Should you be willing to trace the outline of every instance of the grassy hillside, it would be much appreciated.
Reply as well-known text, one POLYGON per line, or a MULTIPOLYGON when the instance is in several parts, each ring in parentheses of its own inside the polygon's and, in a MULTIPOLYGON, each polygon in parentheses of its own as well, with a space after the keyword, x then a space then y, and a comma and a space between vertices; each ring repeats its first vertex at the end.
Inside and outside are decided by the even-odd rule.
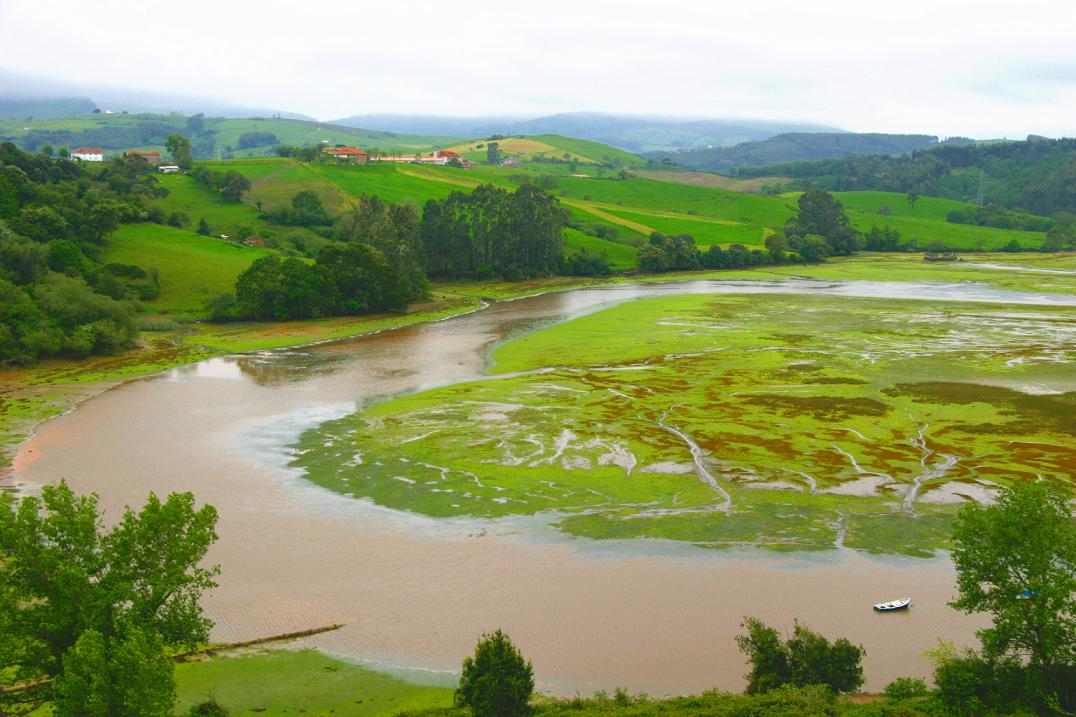
MULTIPOLYGON (((637 243, 654 231, 670 234, 692 234, 700 246, 736 243, 760 246, 769 231, 779 231, 795 210, 798 193, 790 193, 776 197, 639 177, 628 179, 561 176, 556 176, 551 189, 578 222, 600 224, 616 228, 626 243, 637 243)), ((266 209, 288 201, 301 189, 314 189, 331 210, 340 211, 361 194, 376 194, 390 202, 410 202, 420 207, 426 200, 443 198, 453 191, 468 191, 486 182, 513 189, 524 176, 538 181, 546 167, 562 167, 530 163, 519 169, 477 166, 471 170, 412 165, 376 165, 366 166, 304 165, 288 160, 262 162, 228 162, 213 166, 241 171, 251 177, 254 186, 247 201, 261 200, 266 209)), ((912 207, 903 195, 883 192, 848 192, 835 195, 846 207, 853 225, 864 232, 875 226, 890 226, 900 231, 903 237, 925 246, 938 238, 955 249, 999 249, 1013 240, 1026 247, 1036 247, 1044 240, 1044 234, 947 223, 947 212, 967 205, 956 201, 923 197, 912 207), (889 216, 877 214, 882 205, 889 206, 889 216)))
POLYGON ((540 156, 559 159, 572 159, 579 162, 595 164, 615 164, 629 166, 642 163, 640 158, 626 151, 597 142, 572 138, 554 134, 506 137, 497 140, 479 139, 454 145, 450 148, 473 160, 485 161, 488 143, 496 141, 502 154, 514 156, 527 160, 540 156))
POLYGON ((11 119, 0 121, 0 141, 11 141, 26 151, 36 151, 47 143, 55 148, 100 147, 106 150, 106 154, 119 153, 127 149, 152 149, 164 151, 164 138, 170 133, 182 133, 190 138, 197 157, 210 158, 231 153, 236 157, 268 156, 274 153, 273 144, 239 149, 239 137, 246 132, 272 133, 280 143, 301 146, 323 143, 351 145, 388 151, 414 151, 460 142, 460 137, 426 136, 355 128, 309 121, 277 118, 257 118, 241 119, 205 118, 201 132, 188 126, 187 117, 179 114, 88 114, 46 119, 11 119))
POLYGON ((893 227, 899 231, 905 240, 915 240, 922 248, 937 240, 944 242, 947 247, 962 250, 998 250, 1014 241, 1024 248, 1037 248, 1045 239, 1045 233, 992 228, 946 222, 946 215, 952 210, 968 207, 968 203, 932 197, 921 197, 913 205, 906 202, 906 195, 874 191, 835 193, 835 197, 845 205, 852 225, 865 232, 873 225, 893 227), (889 208, 889 216, 877 214, 883 205, 889 208))
POLYGON ((587 235, 580 231, 569 228, 565 232, 565 246, 572 251, 586 250, 590 254, 604 257, 614 271, 621 271, 635 267, 635 247, 623 243, 615 242, 587 235))
POLYGON ((132 224, 123 226, 110 237, 108 247, 102 258, 107 262, 132 264, 159 271, 161 298, 151 303, 162 313, 193 315, 202 313, 206 301, 220 294, 233 291, 235 277, 259 257, 268 254, 269 250, 239 246, 214 238, 200 236, 191 231, 152 224, 132 224))

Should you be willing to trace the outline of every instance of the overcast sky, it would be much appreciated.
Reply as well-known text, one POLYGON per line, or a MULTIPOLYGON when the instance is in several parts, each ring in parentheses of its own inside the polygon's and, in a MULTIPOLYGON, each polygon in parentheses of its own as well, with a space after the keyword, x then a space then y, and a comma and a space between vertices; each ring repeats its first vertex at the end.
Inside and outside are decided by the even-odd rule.
POLYGON ((530 116, 576 110, 715 117, 742 117, 823 122, 852 130, 1021 137, 1029 133, 1076 136, 1076 0, 799 0, 646 0, 454 0, 345 0, 184 0, 0 0, 0 68, 83 83, 154 89, 304 113, 326 120, 356 114, 391 112, 468 115, 503 114, 530 116))

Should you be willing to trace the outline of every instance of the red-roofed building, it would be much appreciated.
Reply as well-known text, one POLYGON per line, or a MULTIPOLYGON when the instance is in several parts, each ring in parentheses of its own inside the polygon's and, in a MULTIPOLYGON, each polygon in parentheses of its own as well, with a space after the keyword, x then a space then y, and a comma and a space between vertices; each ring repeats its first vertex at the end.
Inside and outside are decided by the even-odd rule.
POLYGON ((125 157, 133 157, 140 158, 152 166, 156 167, 161 164, 161 153, 158 151, 139 151, 131 150, 126 152, 125 153, 125 157))
POLYGON ((366 164, 369 160, 369 156, 367 152, 361 149, 353 147, 327 147, 322 149, 322 152, 335 158, 358 164, 366 164))
POLYGON ((103 150, 100 148, 79 148, 70 152, 70 158, 91 162, 103 162, 103 150))

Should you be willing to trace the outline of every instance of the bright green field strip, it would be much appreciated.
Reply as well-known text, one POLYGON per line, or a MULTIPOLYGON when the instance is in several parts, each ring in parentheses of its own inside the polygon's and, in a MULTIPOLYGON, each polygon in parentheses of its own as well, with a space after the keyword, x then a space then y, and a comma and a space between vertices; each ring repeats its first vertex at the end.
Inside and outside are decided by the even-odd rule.
POLYGON ((422 322, 443 319, 480 308, 481 304, 475 298, 438 294, 431 301, 411 305, 406 313, 340 317, 289 322, 257 323, 240 322, 221 324, 197 323, 192 334, 183 337, 182 343, 207 348, 226 353, 248 352, 300 345, 351 337, 387 330, 422 322))
POLYGON ((836 192, 832 195, 848 209, 877 215, 879 208, 883 205, 889 206, 892 217, 909 217, 935 220, 945 222, 949 211, 968 208, 969 204, 954 200, 922 196, 914 204, 909 204, 905 195, 891 192, 873 191, 853 191, 851 192, 836 192))
POLYGON ((203 312, 205 302, 222 293, 233 291, 235 278, 259 257, 271 253, 267 250, 240 246, 214 238, 200 236, 191 231, 152 224, 131 224, 121 226, 109 239, 109 245, 102 258, 106 262, 133 264, 147 269, 154 268, 159 271, 161 291, 160 298, 150 303, 164 313, 197 314, 203 312))
POLYGON ((626 208, 653 209, 683 214, 693 211, 700 216, 760 226, 781 227, 792 213, 794 201, 786 198, 747 194, 738 192, 637 178, 625 180, 563 177, 559 181, 559 191, 567 191, 569 196, 576 199, 589 199, 604 204, 619 204, 626 208))
POLYGON ((501 345, 492 355, 494 372, 507 373, 556 366, 555 371, 465 383, 400 397, 303 434, 295 463, 322 487, 433 516, 500 516, 558 510, 562 530, 592 537, 663 537, 714 546, 749 543, 775 548, 817 549, 834 545, 845 526, 844 545, 879 551, 922 555, 943 546, 954 504, 986 497, 1009 480, 1039 476, 1071 487, 1076 450, 1076 381, 1066 366, 1076 355, 1076 323, 1071 309, 782 295, 661 297, 635 301, 537 331, 501 345), (700 465, 692 458, 691 441, 701 447, 700 465))
POLYGON ((374 130, 368 130, 308 122, 266 119, 227 119, 215 125, 217 132, 217 144, 221 146, 232 146, 237 156, 253 156, 272 153, 274 149, 271 145, 239 151, 238 144, 240 135, 246 132, 273 132, 281 143, 296 146, 305 146, 321 143, 327 139, 330 145, 345 144, 366 148, 375 146, 382 150, 428 148, 437 144, 457 142, 457 138, 413 135, 374 130))
POLYGON ((1045 239, 1045 233, 1013 230, 951 223, 940 220, 907 216, 894 216, 886 217, 849 210, 849 218, 853 227, 865 232, 873 226, 891 226, 899 231, 903 241, 915 240, 919 247, 925 248, 936 240, 941 240, 948 249, 997 251, 1014 240, 1023 248, 1035 248, 1040 247, 1045 239))
POLYGON ((168 212, 176 211, 186 213, 190 220, 189 229, 195 229, 200 218, 205 218, 213 227, 236 226, 243 225, 252 227, 266 224, 259 217, 258 210, 244 204, 224 202, 216 193, 198 184, 188 176, 176 174, 160 176, 160 185, 169 190, 169 196, 157 201, 168 212))
POLYGON ((763 229, 753 225, 720 223, 687 217, 679 218, 660 216, 622 209, 614 209, 604 208, 608 213, 645 224, 666 235, 688 234, 694 237, 699 247, 706 247, 715 244, 724 244, 739 243, 747 245, 761 245, 763 241, 763 229))
POLYGON ((211 160, 199 161, 195 164, 217 171, 239 171, 253 181, 273 172, 284 166, 298 164, 295 160, 286 158, 259 158, 240 160, 211 160))
MULTIPOLYGON (((1076 274, 1063 274, 1042 272, 995 269, 979 266, 987 263, 1018 266, 1020 261, 1027 261, 1032 267, 1058 269, 1068 265, 1065 259, 1038 254, 976 254, 961 262, 926 262, 917 254, 877 254, 863 253, 856 256, 831 259, 824 263, 811 265, 772 266, 756 270, 729 272, 707 272, 699 275, 718 279, 784 277, 801 277, 845 281, 869 281, 944 282, 949 283, 972 282, 1015 291, 1072 294, 1076 293, 1076 274)), ((643 281, 649 281, 652 277, 639 277, 643 281)))
POLYGON ((219 657, 208 661, 181 663, 175 668, 179 699, 176 714, 184 714, 193 705, 213 697, 234 716, 299 714, 374 717, 393 715, 402 710, 451 706, 452 689, 422 686, 327 657, 315 651, 290 651, 280 650, 233 657, 219 657))
MULTIPOLYGON (((466 191, 465 187, 455 186, 446 182, 430 180, 401 171, 401 167, 388 163, 362 166, 346 166, 312 165, 311 170, 325 180, 338 187, 352 197, 358 197, 364 194, 376 194, 386 201, 395 203, 410 202, 420 206, 430 199, 443 199, 454 191, 466 191)), ((410 169, 410 165, 405 165, 404 169, 410 169)))
POLYGON ((565 246, 571 251, 585 250, 591 254, 604 257, 613 270, 621 271, 631 268, 635 265, 636 248, 620 243, 593 237, 576 230, 568 228, 565 232, 565 246))

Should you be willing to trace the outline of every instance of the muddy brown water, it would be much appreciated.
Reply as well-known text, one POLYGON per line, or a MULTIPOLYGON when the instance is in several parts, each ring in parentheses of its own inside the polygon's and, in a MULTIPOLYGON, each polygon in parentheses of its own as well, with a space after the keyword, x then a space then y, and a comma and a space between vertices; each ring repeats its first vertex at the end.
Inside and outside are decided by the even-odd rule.
POLYGON ((829 636, 845 636, 866 646, 866 688, 879 689, 898 675, 927 676, 931 667, 923 655, 940 637, 971 645, 982 618, 960 615, 945 605, 955 592, 952 565, 944 555, 930 560, 865 556, 849 550, 779 555, 756 550, 712 551, 665 541, 604 542, 569 538, 546 527, 541 518, 443 521, 391 510, 321 490, 288 466, 288 445, 303 430, 384 396, 482 376, 489 346, 515 332, 634 298, 674 293, 787 292, 1074 305, 1072 297, 1006 292, 965 285, 786 282, 710 282, 579 290, 498 303, 474 314, 322 346, 211 360, 111 389, 76 410, 43 425, 16 457, 15 478, 26 491, 63 477, 79 492, 96 491, 110 516, 142 502, 148 492, 190 491, 220 511, 219 536, 209 558, 223 567, 219 586, 204 599, 217 640, 237 641, 341 622, 347 627, 303 642, 343 657, 436 682, 448 682, 480 632, 503 627, 534 662, 540 689, 561 694, 621 686, 654 694, 742 688, 745 664, 733 641, 746 614, 790 630, 794 617, 829 636), (915 603, 908 613, 876 615, 870 604, 909 594, 915 603))

